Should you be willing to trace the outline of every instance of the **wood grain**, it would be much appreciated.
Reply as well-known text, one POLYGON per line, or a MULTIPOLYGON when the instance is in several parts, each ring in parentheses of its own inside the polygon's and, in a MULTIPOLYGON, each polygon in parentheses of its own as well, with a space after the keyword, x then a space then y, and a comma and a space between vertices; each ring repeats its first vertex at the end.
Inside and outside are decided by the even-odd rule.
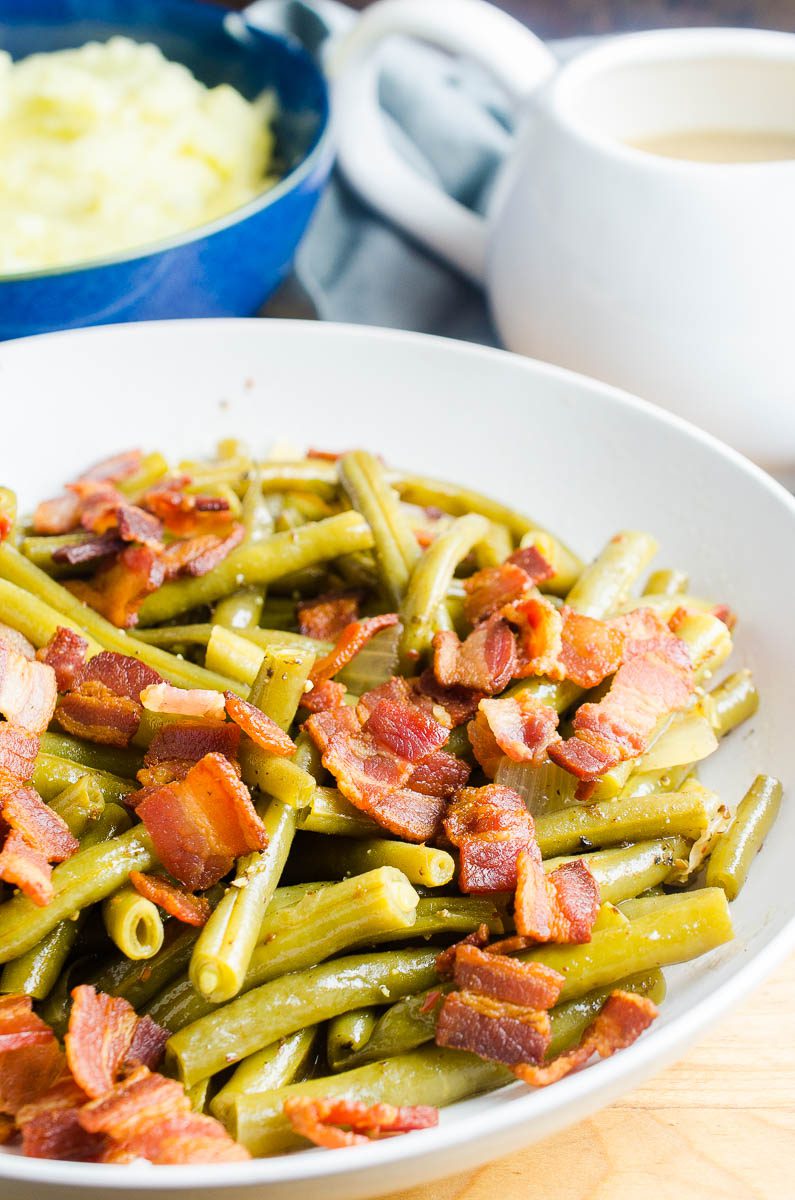
POLYGON ((791 1200, 795 1195, 795 957, 733 1014, 722 1022, 680 1062, 596 1116, 529 1149, 475 1171, 424 1187, 393 1194, 387 1200, 641 1200, 791 1200))

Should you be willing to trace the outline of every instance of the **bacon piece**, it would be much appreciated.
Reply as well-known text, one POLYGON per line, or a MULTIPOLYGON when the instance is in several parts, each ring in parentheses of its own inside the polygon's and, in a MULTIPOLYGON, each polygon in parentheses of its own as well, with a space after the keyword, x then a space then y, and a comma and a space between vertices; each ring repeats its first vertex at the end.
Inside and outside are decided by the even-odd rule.
POLYGON ((243 1146, 233 1140, 221 1123, 214 1118, 199 1113, 191 1112, 147 1123, 145 1127, 134 1132, 123 1141, 105 1152, 102 1162, 127 1162, 137 1158, 144 1158, 155 1164, 168 1165, 207 1163, 222 1163, 247 1161, 251 1156, 243 1146))
POLYGON ((369 1106, 362 1102, 342 1097, 321 1098, 294 1096, 284 1102, 284 1112, 295 1132, 317 1145, 330 1149, 367 1143, 372 1140, 432 1127, 438 1125, 438 1109, 430 1106, 396 1106, 380 1102, 369 1106))
POLYGON ((143 1066, 153 1069, 158 1066, 162 1058, 169 1035, 169 1031, 160 1026, 148 1015, 138 1018, 124 1062, 125 1069, 135 1066, 143 1066))
POLYGON ((695 689, 693 670, 686 645, 672 633, 639 641, 629 640, 625 646, 623 663, 616 674, 609 692, 598 704, 585 704, 578 709, 573 722, 575 736, 550 747, 549 755, 557 764, 584 781, 591 782, 620 762, 643 753, 658 722, 662 717, 686 707, 695 689))
POLYGON ((162 678, 156 670, 134 657, 110 651, 103 651, 89 660, 76 676, 75 685, 80 688, 85 682, 96 681, 105 685, 113 694, 126 697, 139 702, 141 693, 147 687, 162 682, 162 678))
POLYGON ((190 537, 203 534, 216 534, 222 536, 227 535, 233 518, 228 501, 224 498, 189 494, 182 489, 180 480, 167 481, 146 493, 140 501, 141 506, 156 516, 170 533, 177 537, 190 537))
POLYGON ((478 715, 468 728, 468 735, 477 759, 487 775, 493 778, 504 754, 514 762, 528 762, 538 765, 545 760, 548 746, 557 740, 558 714, 554 709, 529 697, 505 697, 498 699, 485 699, 480 702, 478 715))
POLYGON ((454 728, 464 723, 474 715, 483 696, 483 692, 458 686, 444 687, 436 678, 433 668, 428 667, 413 683, 414 692, 419 696, 429 698, 435 705, 443 707, 447 713, 454 728))
POLYGON ((70 1075, 66 1073, 35 1101, 24 1106, 17 1115, 17 1123, 21 1129, 23 1154, 28 1157, 75 1161, 100 1161, 108 1141, 103 1134, 91 1134, 85 1131, 79 1121, 79 1108, 89 1099, 70 1075))
POLYGON ((243 539, 245 531, 243 524, 235 523, 224 537, 213 534, 204 534, 185 540, 173 542, 162 551, 160 559, 165 568, 166 579, 172 579, 180 576, 197 577, 207 574, 227 558, 231 552, 243 539))
POLYGON ((66 485, 68 490, 77 496, 80 506, 80 525, 86 530, 101 535, 111 530, 116 530, 117 521, 116 514, 118 507, 125 503, 124 496, 108 481, 78 480, 66 485))
POLYGON ((489 944, 490 932, 488 925, 483 923, 475 930, 468 934, 463 938, 446 948, 437 955, 435 962, 437 972, 441 978, 453 978, 457 952, 465 947, 474 947, 479 949, 489 944))
POLYGON ((185 760, 191 765, 209 753, 221 754, 231 761, 236 758, 239 746, 240 731, 237 725, 228 722, 186 721, 164 724, 155 734, 149 746, 144 762, 146 767, 153 767, 160 763, 172 760, 185 760))
POLYGON ((598 620, 573 611, 566 607, 560 611, 563 620, 559 658, 560 671, 563 676, 585 689, 595 687, 604 679, 618 670, 623 656, 625 638, 620 628, 608 621, 598 620))
POLYGON ((102 460, 81 474, 79 478, 82 482, 86 480, 117 482, 130 477, 140 470, 143 459, 142 451, 138 449, 133 449, 115 455, 102 460))
POLYGON ((377 616, 349 623, 342 631, 333 649, 323 658, 316 660, 310 675, 313 683, 317 684, 333 677, 359 653, 375 634, 397 624, 399 620, 398 614, 392 613, 377 616))
POLYGON ((14 1116, 26 1105, 34 1101, 50 1087, 62 1069, 63 1057, 54 1034, 48 1025, 32 1011, 32 998, 21 995, 5 995, 0 998, 0 1111, 14 1116))
POLYGON ((70 690, 74 685, 77 674, 85 664, 88 647, 88 641, 69 627, 58 626, 53 636, 47 644, 37 652, 36 657, 42 662, 52 667, 55 672, 57 688, 60 693, 70 690))
POLYGON ((130 874, 130 882, 137 892, 163 909, 172 916, 183 923, 197 927, 203 926, 209 918, 211 911, 209 901, 204 897, 193 895, 178 887, 160 875, 149 875, 133 870, 130 874))
POLYGON ((253 741, 263 749, 278 756, 288 756, 295 752, 296 746, 290 737, 270 718, 257 707, 242 699, 234 693, 228 691, 223 694, 227 716, 253 741))
POLYGON ((35 511, 33 519, 33 529, 36 534, 47 535, 57 535, 69 532, 76 528, 80 522, 81 502, 75 494, 66 493, 60 496, 39 503, 35 511))
POLYGON ((236 857, 267 846, 267 833, 252 803, 248 790, 238 777, 232 765, 220 754, 212 753, 204 756, 182 780, 157 789, 137 804, 136 811, 151 835, 158 858, 167 871, 191 890, 204 889, 217 882, 230 870, 236 857))
POLYGON ((372 711, 363 727, 365 731, 371 734, 379 745, 412 763, 418 763, 441 748, 448 739, 450 730, 416 705, 403 705, 384 698, 372 711))
POLYGON ((328 593, 298 604, 296 608, 299 630, 302 635, 321 640, 336 641, 346 627, 357 620, 361 593, 357 592, 345 592, 341 593, 328 593))
POLYGON ((185 689, 162 682, 145 686, 140 694, 140 702, 147 711, 219 721, 223 721, 225 716, 224 698, 219 692, 207 689, 185 689))
POLYGON ((142 705, 126 697, 116 695, 107 687, 98 681, 87 681, 78 688, 67 693, 62 697, 55 714, 57 720, 66 731, 76 736, 102 744, 127 747, 137 731, 142 713, 142 705))
POLYGON ((142 1066, 135 1070, 111 1090, 100 1095, 80 1110, 80 1121, 83 1128, 92 1133, 104 1133, 118 1141, 124 1141, 135 1134, 141 1127, 177 1115, 190 1113, 190 1102, 181 1084, 152 1072, 142 1066))
POLYGON ((119 537, 125 542, 136 542, 156 550, 161 549, 163 531, 162 526, 156 517, 136 505, 125 503, 118 506, 115 514, 119 537))
POLYGON ((119 628, 129 628, 137 623, 137 614, 147 596, 160 587, 165 577, 164 567, 155 551, 148 547, 134 545, 127 547, 113 564, 99 571, 91 582, 81 581, 69 581, 65 586, 82 602, 96 610, 119 628))
POLYGON ((78 843, 59 816, 45 804, 33 789, 6 771, 0 771, 0 814, 9 830, 0 855, 0 878, 18 887, 39 906, 45 906, 52 898, 50 861, 63 861, 76 851, 78 843))
POLYGON ((536 585, 553 577, 555 573, 554 568, 535 545, 529 545, 512 553, 506 561, 520 567, 529 577, 532 583, 536 585))
POLYGON ((549 600, 539 593, 524 598, 503 608, 502 616, 518 629, 517 662, 513 677, 522 678, 533 675, 554 674, 562 646, 562 616, 549 600))
POLYGON ((438 1045, 468 1051, 484 1059, 512 1066, 542 1062, 550 1042, 550 1023, 548 1012, 493 999, 487 996, 465 991, 449 993, 445 998, 437 1020, 435 1039, 438 1045))
POLYGON ((35 648, 29 640, 22 634, 8 625, 0 623, 0 643, 4 643, 12 650, 29 660, 36 658, 36 652, 35 648))
POLYGON ((517 880, 517 861, 521 852, 535 843, 533 821, 518 793, 509 788, 492 784, 481 788, 462 788, 455 796, 444 818, 444 828, 448 838, 460 851, 459 886, 464 893, 481 893, 515 890, 517 880))
POLYGON ((336 462, 350 451, 342 451, 338 452, 315 448, 311 448, 306 451, 306 459, 314 459, 332 462, 336 462))
POLYGON ((601 1011, 585 1032, 579 1045, 563 1053, 544 1066, 521 1064, 514 1068, 514 1073, 530 1086, 543 1087, 555 1082, 584 1064, 596 1053, 605 1058, 630 1045, 644 1032, 657 1017, 658 1010, 649 997, 617 990, 611 994, 601 1011))
POLYGON ((344 705, 345 698, 347 690, 344 684, 329 680, 324 681, 311 687, 309 691, 305 692, 301 700, 301 706, 311 713, 318 713, 332 710, 344 705))
POLYGON ((9 646, 6 641, 0 640, 0 711, 7 720, 33 733, 43 733, 52 718, 57 700, 57 688, 55 674, 52 668, 41 662, 31 661, 23 654, 9 646))
POLYGON ((414 768, 406 783, 413 791, 443 799, 449 799, 456 791, 465 786, 471 773, 471 767, 467 762, 442 750, 431 754, 414 768))
POLYGON ((548 1010, 556 1004, 565 982, 564 975, 541 963, 527 963, 505 956, 490 954, 473 944, 459 944, 456 949, 453 970, 454 982, 459 989, 485 995, 493 999, 537 1010, 548 1010))
POLYGON ((65 1042, 67 1062, 73 1078, 90 1099, 102 1096, 114 1086, 128 1053, 137 1021, 136 1012, 125 999, 96 992, 93 987, 82 985, 72 989, 73 1002, 65 1042))
POLYGON ((433 638, 435 678, 445 687, 462 687, 488 694, 500 692, 514 675, 517 663, 515 639, 508 624, 498 614, 481 623, 462 643, 453 631, 440 631, 433 638))
POLYGON ((583 861, 577 860, 563 864, 548 875, 544 872, 538 847, 534 845, 520 855, 517 866, 517 882, 515 906, 516 927, 520 936, 542 942, 549 942, 578 944, 590 941, 592 928, 598 912, 600 900, 598 885, 583 861))
POLYGON ((501 610, 504 606, 515 602, 533 588, 533 582, 529 575, 520 565, 508 560, 500 565, 481 569, 464 581, 465 598, 464 603, 464 616, 474 626, 501 610))
POLYGON ((52 898, 51 868, 46 857, 41 851, 34 847, 18 832, 11 830, 6 837, 0 856, 0 879, 18 888, 40 907, 46 906, 52 898))
POLYGON ((7 772, 26 782, 32 778, 39 749, 40 741, 39 736, 8 722, 1 722, 0 727, 0 773, 7 772))

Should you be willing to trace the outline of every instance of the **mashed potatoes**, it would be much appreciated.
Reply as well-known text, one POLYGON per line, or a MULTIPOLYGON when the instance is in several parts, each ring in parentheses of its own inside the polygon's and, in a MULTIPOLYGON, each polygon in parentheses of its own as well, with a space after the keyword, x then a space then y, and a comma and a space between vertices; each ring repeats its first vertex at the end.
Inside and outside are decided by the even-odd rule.
POLYGON ((166 60, 158 48, 117 37, 103 44, 91 43, 79 49, 33 55, 16 63, 0 50, 0 273, 5 274, 72 264, 126 250, 194 227, 243 204, 267 186, 274 139, 267 124, 273 108, 272 96, 251 103, 229 85, 206 88, 185 66, 166 60))

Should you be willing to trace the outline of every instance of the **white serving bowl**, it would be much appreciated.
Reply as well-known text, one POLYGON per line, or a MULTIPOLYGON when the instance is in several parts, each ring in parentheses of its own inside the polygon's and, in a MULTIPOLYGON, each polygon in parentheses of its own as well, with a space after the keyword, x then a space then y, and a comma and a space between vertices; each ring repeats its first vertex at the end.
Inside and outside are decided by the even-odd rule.
MULTIPOLYGON (((331 325, 238 320, 119 326, 29 339, 0 346, 3 431, 1 481, 18 489, 24 506, 53 492, 79 468, 117 449, 138 445, 178 456, 210 451, 218 437, 240 435, 259 452, 277 438, 323 448, 370 447, 400 466, 470 484, 535 515, 588 557, 620 527, 649 528, 661 541, 660 564, 688 568, 695 590, 727 602, 741 615, 732 667, 752 665, 763 699, 758 716, 723 745, 703 777, 734 803, 760 770, 780 776, 789 790, 795 777, 793 602, 795 598, 795 500, 741 456, 680 420, 606 386, 553 367, 497 351, 417 335, 331 325)), ((251 1197, 354 1200, 408 1187, 477 1165, 560 1129, 610 1101, 671 1060, 764 976, 795 943, 795 895, 790 848, 795 841, 795 809, 788 798, 733 913, 736 941, 694 963, 668 971, 669 993, 656 1026, 632 1048, 536 1093, 519 1084, 443 1111, 440 1128, 333 1153, 320 1151, 217 1167, 101 1166, 0 1157, 2 1200, 82 1200, 93 1188, 117 1199, 184 1191, 211 1200, 251 1197)))

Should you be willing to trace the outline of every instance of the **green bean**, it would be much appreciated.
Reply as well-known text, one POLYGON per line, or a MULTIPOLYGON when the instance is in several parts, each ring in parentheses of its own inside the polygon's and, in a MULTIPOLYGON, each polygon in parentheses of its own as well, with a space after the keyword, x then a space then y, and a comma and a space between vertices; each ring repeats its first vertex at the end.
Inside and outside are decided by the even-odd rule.
POLYGON ((73 836, 82 838, 89 826, 101 817, 105 808, 105 800, 99 787, 91 777, 84 775, 75 783, 69 785, 52 798, 49 803, 54 812, 65 822, 73 836))
POLYGON ((543 857, 569 854, 595 846, 604 847, 632 841, 675 835, 694 841, 706 831, 711 816, 702 796, 686 791, 675 793, 665 793, 637 798, 607 800, 585 806, 577 805, 541 816, 536 820, 536 833, 543 857))
POLYGON ((517 541, 532 531, 544 529, 538 523, 485 495, 458 485, 419 476, 388 472, 387 479, 397 491, 403 501, 422 507, 435 507, 456 517, 471 513, 479 514, 489 520, 505 525, 517 541))
POLYGON ((116 486, 126 497, 137 498, 169 474, 169 464, 161 452, 155 451, 147 454, 143 457, 138 471, 124 479, 117 482, 116 486))
POLYGON ((204 576, 167 583, 146 599, 139 613, 139 621, 142 626, 162 623, 190 609, 216 601, 242 586, 264 585, 305 567, 334 558, 341 553, 371 548, 372 536, 367 525, 357 513, 345 512, 291 531, 276 534, 255 544, 242 544, 232 551, 222 563, 204 576))
POLYGON ((668 907, 671 900, 676 899, 681 899, 681 895, 669 894, 662 891, 627 899, 620 904, 620 911, 630 920, 634 920, 641 916, 645 916, 668 907))
POLYGON ((589 868, 599 887, 601 901, 615 904, 633 897, 655 885, 667 880, 678 860, 687 860, 690 846, 684 839, 673 837, 638 842, 633 844, 579 856, 569 856, 547 859, 544 863, 544 869, 549 872, 565 862, 580 860, 589 868))
POLYGON ((267 1045, 299 1029, 364 1005, 387 1003, 430 985, 436 973, 434 951, 422 949, 350 956, 277 978, 238 997, 230 1003, 173 1034, 167 1043, 166 1056, 168 1065, 188 1086, 237 1062, 267 1045))
POLYGON ((647 997, 657 1005, 663 1002, 666 992, 666 985, 662 973, 657 969, 634 975, 616 981, 605 987, 594 990, 578 998, 556 1006, 550 1013, 551 1039, 547 1054, 548 1061, 579 1043, 588 1026, 592 1023, 613 991, 618 990, 633 992, 647 997))
POLYGON ((298 490, 311 493, 327 500, 334 500, 338 490, 338 474, 336 462, 330 462, 319 459, 309 459, 294 462, 280 461, 266 461, 257 463, 257 469, 260 485, 265 494, 284 492, 298 490))
POLYGON ((618 794, 620 799, 637 798, 655 793, 681 790, 692 770, 691 763, 677 767, 652 771, 637 771, 631 774, 627 782, 618 794))
POLYGON ((230 457, 218 462, 185 460, 179 464, 179 471, 190 476, 190 482, 187 486, 187 491, 196 494, 212 493, 212 489, 221 484, 244 486, 253 465, 249 456, 246 454, 230 457))
POLYGON ((336 838, 330 847, 326 837, 306 835, 301 838, 300 846, 297 850, 295 865, 303 879, 325 874, 341 878, 358 874, 380 866, 392 866, 403 872, 411 883, 434 887, 443 886, 452 880, 456 865, 451 855, 445 851, 431 847, 382 838, 352 839, 336 838))
POLYGON ((474 557, 478 569, 500 566, 514 549, 513 538, 508 528, 504 524, 491 521, 489 525, 489 529, 486 535, 474 548, 474 557))
POLYGON ((124 886, 104 900, 102 907, 103 919, 108 935, 122 953, 132 960, 150 959, 161 949, 164 937, 163 921, 156 905, 136 891, 132 886, 124 886))
POLYGON ((457 519, 424 553, 414 568, 401 609, 402 633, 399 648, 401 666, 403 670, 415 669, 421 657, 429 650, 433 634, 433 622, 435 614, 444 600, 457 565, 488 532, 489 526, 485 518, 474 512, 457 519))
POLYGON ((208 1078, 201 1081, 186 1091, 186 1092, 192 1111, 198 1113, 204 1113, 207 1107, 212 1080, 208 1078))
POLYGON ((720 886, 729 900, 735 900, 746 880, 752 861, 759 851, 777 816, 782 798, 782 784, 771 776, 759 775, 740 803, 734 818, 727 831, 719 836, 713 848, 707 865, 706 878, 707 886, 720 886))
POLYGON ((123 955, 113 959, 107 959, 87 980, 98 990, 116 996, 123 996, 135 1009, 140 1009, 151 1000, 177 976, 186 969, 200 930, 175 921, 167 923, 162 948, 151 958, 142 962, 129 959, 123 955))
POLYGON ((23 555, 53 578, 73 577, 86 572, 87 568, 59 562, 52 557, 56 551, 64 548, 83 544, 96 536, 92 533, 76 531, 68 534, 47 536, 27 536, 21 540, 20 549, 23 555))
POLYGON ((666 903, 622 926, 595 933, 589 943, 576 946, 549 946, 522 953, 518 956, 521 961, 540 962, 561 972, 566 980, 561 996, 562 1002, 577 998, 594 989, 612 984, 628 973, 644 972, 696 958, 732 939, 733 933, 726 897, 720 888, 705 888, 664 898, 666 903))
POLYGON ((392 943, 403 937, 412 941, 437 937, 449 939, 452 935, 471 932, 486 924, 492 933, 504 933, 504 922, 501 914, 490 897, 450 896, 423 896, 418 900, 415 923, 403 933, 395 931, 371 932, 355 945, 357 949, 384 943, 392 943))
POLYGON ((253 742, 241 746, 240 761, 243 780, 251 788, 256 787, 294 809, 303 809, 310 804, 316 788, 315 778, 296 763, 293 758, 278 757, 263 750, 253 742))
POLYGON ((550 534, 540 530, 532 530, 521 539, 520 547, 535 546, 555 572, 552 577, 541 582, 539 590, 563 597, 569 594, 582 573, 584 565, 581 559, 556 538, 550 534))
POLYGON ((268 1046, 241 1062, 229 1080, 213 1099, 210 1106, 212 1114, 218 1119, 224 1119, 237 1096, 267 1091, 285 1086, 303 1078, 311 1062, 316 1041, 317 1025, 300 1030, 268 1046))
POLYGON ((348 1070, 369 1063, 403 1054, 433 1040, 439 1011, 439 1002, 456 986, 451 982, 440 982, 423 991, 400 999, 376 1017, 368 1037, 358 1046, 352 1046, 345 1052, 337 1055, 335 1061, 328 1055, 329 1065, 333 1071, 348 1070))
POLYGON ((705 711, 717 736, 722 738, 757 712, 759 701, 759 697, 750 670, 740 670, 729 677, 705 696, 703 702, 705 711))
POLYGON ((315 657, 313 652, 295 648, 274 647, 265 651, 262 663, 251 689, 249 700, 258 707, 285 732, 290 728, 304 694, 306 685, 315 657))
POLYGON ((25 895, 17 894, 0 906, 0 962, 7 962, 31 949, 61 921, 104 899, 126 883, 131 870, 146 871, 155 866, 156 860, 149 834, 139 825, 127 832, 104 843, 80 850, 72 857, 54 868, 52 875, 54 894, 47 906, 39 907, 25 895))
MULTIPOLYGON (((378 1009, 371 1007, 365 1007, 341 1014, 334 1018, 328 1023, 326 1038, 326 1059, 331 1070, 336 1073, 350 1065, 350 1059, 368 1043, 379 1019, 378 1009)), ((406 1003, 407 997, 397 1002, 399 1006, 406 1003)))
MULTIPOLYGON (((288 972, 311 967, 326 958, 386 933, 392 938, 412 932, 418 897, 401 872, 384 867, 305 895, 297 904, 264 917, 259 929, 259 941, 251 956, 240 991, 246 992, 288 972)), ((173 1006, 170 997, 164 996, 149 1013, 171 1029, 199 1019, 218 1007, 195 991, 192 999, 178 989, 174 998, 178 1002, 173 1006)))
POLYGON ((4 621, 3 611, 6 606, 18 616, 8 621, 38 646, 46 644, 60 625, 73 629, 88 641, 90 657, 101 649, 114 651, 140 660, 155 669, 168 681, 179 686, 241 691, 240 685, 157 648, 148 646, 128 635, 78 599, 6 543, 0 549, 0 617, 4 621))
POLYGON ((402 1055, 332 1076, 317 1078, 259 1094, 237 1096, 223 1117, 232 1135, 256 1156, 263 1156, 304 1145, 303 1139, 295 1133, 284 1113, 284 1101, 294 1096, 318 1097, 341 1096, 370 1105, 381 1102, 399 1105, 411 1097, 412 1103, 441 1107, 510 1082, 515 1078, 506 1068, 484 1061, 469 1053, 432 1046, 427 1046, 402 1055))
POLYGON ((304 652, 325 653, 330 647, 330 643, 320 643, 297 634, 278 630, 251 629, 238 633, 215 624, 208 635, 206 659, 212 670, 222 670, 231 677, 250 685, 254 680, 268 650, 283 649, 300 653, 304 652))
POLYGON ((340 481, 354 508, 362 514, 372 532, 376 560, 379 568, 381 587, 389 605, 396 608, 401 604, 413 570, 420 556, 420 550, 410 525, 394 491, 386 481, 382 465, 374 456, 364 451, 354 451, 343 456, 338 465, 340 481))
POLYGON ((615 535, 592 563, 585 568, 567 597, 567 603, 577 611, 593 617, 606 617, 624 599, 656 553, 658 548, 656 541, 647 533, 632 531, 624 531, 615 535))
POLYGON ((213 612, 213 623, 235 630, 246 630, 259 625, 264 603, 264 589, 260 587, 248 587, 235 592, 218 602, 213 612))
POLYGON ((678 569, 659 569, 652 573, 648 579, 643 592, 644 597, 649 596, 661 596, 674 597, 688 591, 689 577, 685 571, 678 569))
MULTIPOLYGON (((171 625, 141 629, 136 628, 130 631, 130 636, 136 640, 155 647, 171 648, 176 646, 207 645, 210 639, 214 626, 208 623, 196 623, 181 625, 171 625)), ((239 678, 228 672, 219 672, 233 678, 239 678)))
POLYGON ((318 786, 314 791, 308 807, 299 814, 298 827, 309 832, 352 837, 376 837, 381 831, 380 827, 370 818, 351 804, 337 789, 318 786))
POLYGON ((133 779, 143 764, 142 757, 136 750, 99 744, 56 732, 45 732, 41 737, 41 749, 44 753, 85 765, 100 772, 110 773, 128 779, 133 779))
POLYGON ((126 780, 106 772, 96 770, 75 762, 49 754, 41 752, 37 757, 31 782, 33 786, 43 799, 49 802, 66 787, 88 776, 99 789, 106 802, 119 800, 136 790, 137 785, 134 780, 126 780))

